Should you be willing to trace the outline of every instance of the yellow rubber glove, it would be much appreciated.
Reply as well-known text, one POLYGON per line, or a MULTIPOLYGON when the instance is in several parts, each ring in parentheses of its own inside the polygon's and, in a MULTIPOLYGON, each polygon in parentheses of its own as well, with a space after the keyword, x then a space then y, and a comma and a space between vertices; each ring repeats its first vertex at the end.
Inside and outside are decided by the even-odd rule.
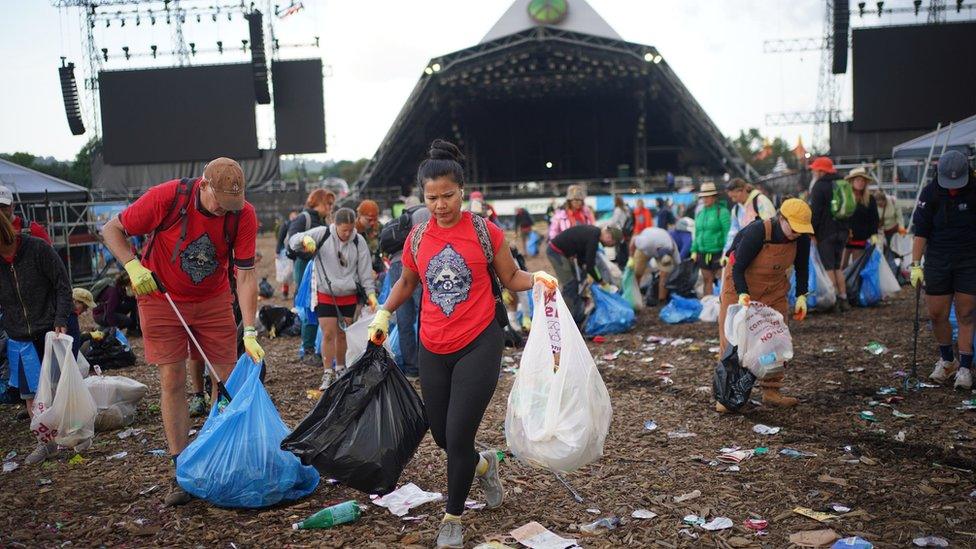
POLYGON ((315 252, 317 247, 314 239, 310 236, 305 235, 302 240, 302 245, 305 252, 310 254, 315 252))
POLYGON ((261 362, 265 356, 265 352, 256 339, 257 334, 255 327, 245 327, 243 333, 243 339, 244 347, 248 355, 256 362, 261 362))
POLYGON ((750 305, 751 301, 750 295, 746 293, 741 293, 738 297, 738 304, 744 307, 748 307, 750 305))
POLYGON ((542 284, 548 292, 554 292, 558 287, 558 280, 547 272, 541 271, 537 271, 532 274, 534 284, 542 284))
POLYGON ((697 256, 698 256, 697 252, 692 252, 690 255, 690 259, 693 261, 697 261, 697 256))
POLYGON ((922 267, 919 263, 914 263, 911 265, 910 276, 910 281, 912 286, 916 288, 921 284, 924 284, 924 275, 922 267))
POLYGON ((807 299, 805 294, 797 297, 794 309, 794 320, 800 321, 804 320, 807 314, 808 309, 807 304, 807 299))
POLYGON ((370 323, 367 328, 368 337, 371 342, 377 345, 382 345, 385 341, 387 337, 389 329, 389 323, 391 316, 390 312, 380 307, 373 319, 370 323))
POLYGON ((158 290, 152 271, 142 265, 138 258, 134 258, 123 266, 129 275, 133 290, 136 295, 147 295, 158 290))
POLYGON ((870 237, 870 242, 873 246, 878 247, 880 243, 880 238, 878 234, 875 234, 870 237))
POLYGON ((369 308, 370 312, 375 313, 378 305, 377 297, 376 297, 375 293, 370 293, 367 297, 367 304, 369 308))
POLYGON ((635 259, 632 257, 630 257, 627 262, 626 264, 626 268, 634 269, 635 265, 635 259))
POLYGON ((104 335, 103 331, 95 330, 90 332, 90 334, 91 338, 95 341, 100 341, 104 339, 104 335))
POLYGON ((728 258, 727 256, 723 254, 720 260, 720 266, 724 268, 728 263, 728 258))

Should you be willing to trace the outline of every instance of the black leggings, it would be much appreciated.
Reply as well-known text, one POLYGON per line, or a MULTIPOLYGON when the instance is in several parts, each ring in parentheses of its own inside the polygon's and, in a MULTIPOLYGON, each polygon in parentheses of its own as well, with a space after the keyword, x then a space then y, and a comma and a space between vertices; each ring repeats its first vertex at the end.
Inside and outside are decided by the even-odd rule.
POLYGON ((454 515, 461 515, 472 483, 479 456, 474 447, 475 437, 485 411, 494 393, 500 372, 501 357, 504 346, 503 332, 494 320, 475 340, 459 351, 445 355, 432 353, 421 343, 418 355, 421 388, 432 435, 437 445, 447 451, 448 471, 448 497, 446 512, 454 515))

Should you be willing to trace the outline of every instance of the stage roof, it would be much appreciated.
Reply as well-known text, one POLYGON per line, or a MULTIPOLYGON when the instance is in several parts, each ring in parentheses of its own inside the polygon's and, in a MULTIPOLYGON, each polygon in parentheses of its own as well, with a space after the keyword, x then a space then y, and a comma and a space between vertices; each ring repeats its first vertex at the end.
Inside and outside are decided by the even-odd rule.
POLYGON ((43 199, 46 193, 51 200, 69 200, 84 199, 89 192, 86 188, 60 179, 55 177, 17 164, 0 158, 0 183, 9 188, 14 194, 16 201, 29 201, 43 199))
POLYGON ((699 105, 655 47, 623 41, 589 5, 579 0, 570 0, 568 15, 556 25, 532 24, 526 12, 529 0, 517 0, 479 45, 431 59, 395 121, 356 183, 356 190, 412 186, 417 167, 433 138, 441 137, 459 143, 466 155, 469 181, 476 183, 612 178, 625 168, 635 176, 666 171, 752 177, 756 175, 699 105), (550 162, 563 171, 541 169, 550 162), (498 33, 518 28, 516 32, 495 37, 498 33))
POLYGON ((976 114, 967 118, 954 123, 950 126, 944 126, 938 131, 933 131, 893 147, 892 152, 892 158, 926 158, 934 142, 936 157, 945 145, 946 150, 958 150, 969 156, 976 147, 976 114))

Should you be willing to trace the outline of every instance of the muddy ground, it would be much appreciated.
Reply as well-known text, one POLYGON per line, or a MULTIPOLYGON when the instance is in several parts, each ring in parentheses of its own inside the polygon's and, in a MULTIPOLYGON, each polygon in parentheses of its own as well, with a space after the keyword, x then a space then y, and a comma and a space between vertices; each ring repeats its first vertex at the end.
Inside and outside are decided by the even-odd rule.
MULTIPOLYGON (((803 401, 792 411, 755 407, 740 415, 720 416, 714 412, 710 388, 717 347, 716 324, 663 325, 654 309, 643 311, 634 332, 589 345, 612 397, 613 420, 603 459, 566 478, 585 500, 579 504, 552 474, 507 459, 500 469, 508 496, 503 508, 465 513, 468 547, 534 520, 588 547, 786 547, 797 531, 831 528, 842 536, 858 535, 881 547, 905 547, 917 536, 939 535, 957 546, 976 546, 973 470, 976 466, 975 412, 956 409, 968 395, 945 388, 925 388, 888 407, 876 393, 882 387, 901 386, 900 372, 911 368, 913 296, 906 290, 887 304, 842 315, 814 314, 793 328, 796 358, 789 366, 786 391, 803 401), (737 471, 714 461, 722 447, 768 448, 767 454, 742 461, 737 471), (711 533, 682 523, 689 515, 731 518, 734 528, 711 533), (597 536, 582 536, 578 526, 609 515, 623 518, 620 527, 597 536), (823 511, 836 503, 852 509, 824 524, 792 512, 799 506, 823 511), (651 336, 693 339, 689 344, 647 346, 651 336), (761 537, 742 525, 749 518, 767 519, 769 526, 761 537), (758 423, 783 428, 776 435, 756 435, 752 427, 758 423), (817 455, 795 459, 779 454, 786 447, 817 455), (877 357, 862 349, 874 340, 888 349, 877 357), (649 521, 629 518, 639 508, 659 514, 649 521), (676 505, 673 498, 696 490, 702 495, 676 505), (862 409, 875 412, 875 424, 858 417, 862 409), (696 436, 669 439, 668 433, 685 430, 696 436), (673 366, 669 384, 658 372, 673 366), (645 430, 645 421, 654 420, 657 430, 645 430), (914 417, 895 418, 894 410, 914 417)), ((141 358, 136 367, 112 373, 130 376, 151 387, 133 426, 146 433, 121 440, 116 432, 100 433, 80 464, 69 464, 74 453, 63 449, 55 459, 0 475, 0 547, 94 546, 351 547, 430 546, 443 508, 431 503, 411 513, 428 516, 419 522, 404 522, 356 491, 324 483, 306 499, 261 510, 225 510, 197 501, 176 510, 162 507, 162 495, 173 472, 169 459, 148 453, 166 447, 158 412, 158 375, 141 358), (351 498, 367 506, 360 521, 331 530, 293 531, 289 525, 326 506, 351 498), (121 460, 106 459, 124 450, 129 454, 121 460)), ((294 425, 316 404, 305 393, 319 383, 320 371, 297 363, 298 338, 263 339, 270 367, 267 387, 286 424, 294 425)), ((428 436, 400 480, 446 493, 445 457, 428 436)), ((0 407, 0 456, 15 450, 20 464, 35 445, 25 420, 16 419, 17 407, 0 407)), ((514 376, 505 372, 479 433, 479 443, 501 449, 505 446, 503 427, 506 401, 514 376)), ((923 329, 919 346, 925 374, 936 357, 931 335, 923 329)), ((261 238, 265 259, 259 268, 273 280, 272 240, 261 238)), ((508 367, 518 365, 519 353, 507 351, 508 367)), ((141 356, 141 339, 132 343, 141 356)))

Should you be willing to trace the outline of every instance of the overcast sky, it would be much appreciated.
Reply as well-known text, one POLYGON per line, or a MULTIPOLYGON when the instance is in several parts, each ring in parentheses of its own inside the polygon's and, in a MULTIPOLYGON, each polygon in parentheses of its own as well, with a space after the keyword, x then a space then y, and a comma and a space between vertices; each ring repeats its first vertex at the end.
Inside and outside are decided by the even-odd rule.
MULTIPOLYGON (((589 0, 591 4, 626 41, 655 46, 722 131, 731 137, 752 126, 794 142, 800 135, 809 146, 813 127, 765 127, 766 113, 814 110, 821 53, 763 54, 764 40, 820 36, 823 29, 823 1, 807 0, 589 0)), ((320 55, 326 66, 325 92, 328 153, 315 158, 350 159, 372 156, 430 58, 477 44, 512 2, 506 0, 305 0, 306 10, 278 22, 276 31, 281 44, 311 42, 314 36, 321 36, 321 49, 291 48, 282 50, 281 58, 301 58, 320 55)), ((79 9, 55 9, 49 0, 0 0, 0 152, 26 151, 39 155, 70 159, 91 135, 91 101, 82 103, 89 132, 85 136, 71 137, 65 117, 57 73, 60 55, 76 63, 79 82, 86 68, 79 9)), ((130 19, 125 27, 100 25, 95 29, 98 45, 109 49, 108 69, 167 66, 171 59, 123 61, 121 47, 126 44, 132 52, 149 52, 149 44, 157 44, 161 52, 172 49, 172 28, 161 23, 136 27, 130 19)), ((222 14, 217 23, 188 21, 185 26, 186 42, 196 42, 198 48, 214 48, 217 39, 225 42, 225 55, 198 56, 193 63, 242 62, 250 59, 240 51, 240 40, 247 37, 246 23, 238 16, 229 21, 222 14)), ((911 15, 895 19, 873 15, 852 19, 853 26, 915 21, 911 15)), ((268 139, 270 108, 258 108, 259 138, 268 139)), ((844 75, 841 107, 850 111, 850 78, 844 75)), ((184 5, 208 5, 213 2, 184 0, 184 5)))

